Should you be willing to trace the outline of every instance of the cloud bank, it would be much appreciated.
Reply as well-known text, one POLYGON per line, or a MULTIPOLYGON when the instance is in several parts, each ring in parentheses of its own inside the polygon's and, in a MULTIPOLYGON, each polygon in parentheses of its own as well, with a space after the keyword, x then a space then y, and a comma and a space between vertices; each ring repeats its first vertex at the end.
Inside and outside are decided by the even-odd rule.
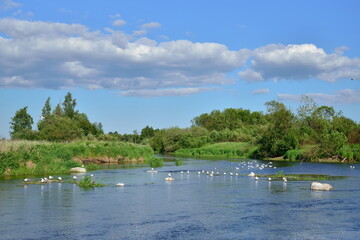
MULTIPOLYGON (((355 90, 349 89, 344 89, 337 91, 332 94, 317 93, 313 93, 303 94, 310 97, 314 99, 315 101, 330 104, 349 104, 360 103, 360 89, 355 90)), ((302 95, 282 94, 278 94, 279 99, 287 101, 291 101, 300 102, 301 100, 302 95)))
MULTIPOLYGON (((186 40, 181 40, 160 42, 144 37, 151 29, 161 27, 161 23, 153 22, 143 24, 138 32, 132 34, 107 28, 103 30, 91 31, 85 26, 80 24, 71 24, 29 21, 6 18, 2 18, 0 22, 0 88, 46 88, 55 89, 66 88, 111 89, 119 90, 121 96, 167 96, 171 95, 182 96, 207 91, 213 91, 222 85, 234 83, 234 79, 228 77, 228 73, 238 69, 243 69, 238 74, 241 79, 246 81, 289 80, 304 80, 314 78, 331 81, 343 78, 360 78, 360 60, 346 57, 341 55, 347 48, 343 46, 336 49, 335 53, 328 54, 313 44, 289 45, 272 44, 252 50, 248 49, 230 50, 225 45, 216 43, 197 43, 186 40)), ((112 25, 119 27, 125 24, 125 20, 115 20, 112 25)), ((253 91, 253 94, 266 93, 266 90, 253 91)))

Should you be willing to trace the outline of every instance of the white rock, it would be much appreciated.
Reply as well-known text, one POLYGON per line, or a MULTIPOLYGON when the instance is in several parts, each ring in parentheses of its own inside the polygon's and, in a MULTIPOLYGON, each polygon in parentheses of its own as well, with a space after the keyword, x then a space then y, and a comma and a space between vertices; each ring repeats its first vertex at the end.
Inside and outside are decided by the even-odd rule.
POLYGON ((252 173, 248 174, 248 176, 253 177, 257 176, 256 175, 254 172, 250 172, 252 173))
POLYGON ((70 172, 85 173, 86 173, 86 169, 81 167, 74 167, 76 168, 72 168, 71 167, 70 172))
POLYGON ((174 181, 175 179, 171 177, 167 177, 166 176, 165 181, 174 181))
POLYGON ((328 191, 332 189, 333 189, 333 185, 332 187, 331 185, 326 183, 312 182, 311 185, 311 190, 320 191, 328 191))
POLYGON ((122 187, 126 185, 123 183, 117 183, 116 186, 119 186, 122 187))

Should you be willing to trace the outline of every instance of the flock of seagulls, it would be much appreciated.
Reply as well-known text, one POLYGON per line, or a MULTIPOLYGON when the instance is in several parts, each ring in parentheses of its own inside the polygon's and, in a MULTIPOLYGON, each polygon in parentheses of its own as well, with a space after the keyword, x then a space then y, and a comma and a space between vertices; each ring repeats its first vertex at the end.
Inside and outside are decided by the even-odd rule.
MULTIPOLYGON (((47 177, 43 177, 39 179, 41 180, 37 181, 34 182, 38 182, 43 183, 54 182, 62 182, 63 180, 61 176, 60 178, 60 176, 56 178, 53 176, 49 176, 47 177)), ((26 183, 30 183, 32 182, 30 178, 26 178, 22 180, 24 181, 22 182, 26 183)))
MULTIPOLYGON (((227 176, 243 176, 245 175, 239 173, 240 170, 257 170, 261 171, 266 168, 276 169, 272 162, 264 163, 260 164, 256 160, 252 161, 244 161, 239 163, 231 162, 231 164, 235 164, 235 165, 231 171, 221 171, 216 169, 216 166, 214 169, 210 170, 201 170, 191 171, 197 173, 197 175, 203 175, 205 174, 210 177, 218 176, 222 175, 227 176)), ((168 176, 163 179, 166 181, 174 181, 175 179, 170 172, 169 174, 168 172, 168 176)), ((253 172, 247 175, 254 178, 254 180, 258 181, 261 179, 253 172)), ((182 170, 179 172, 181 175, 185 174, 190 174, 190 170, 182 170)), ((156 172, 158 171, 153 168, 150 169, 145 172, 152 173, 158 173, 156 172)), ((272 177, 268 177, 268 181, 272 181, 272 177)), ((287 183, 287 180, 284 176, 283 181, 287 183)))

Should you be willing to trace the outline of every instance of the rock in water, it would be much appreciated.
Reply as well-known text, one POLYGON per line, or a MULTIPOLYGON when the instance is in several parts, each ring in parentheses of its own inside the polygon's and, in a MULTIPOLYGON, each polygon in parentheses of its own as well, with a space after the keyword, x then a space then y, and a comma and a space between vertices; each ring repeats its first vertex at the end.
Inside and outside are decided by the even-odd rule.
POLYGON ((86 169, 81 167, 74 167, 76 168, 72 168, 71 167, 70 172, 82 173, 86 173, 86 169))
POLYGON ((126 185, 123 183, 117 183, 116 186, 123 187, 126 185))
POLYGON ((333 187, 333 186, 329 184, 325 183, 313 182, 311 184, 311 188, 310 188, 311 190, 320 191, 328 191, 334 188, 333 187))

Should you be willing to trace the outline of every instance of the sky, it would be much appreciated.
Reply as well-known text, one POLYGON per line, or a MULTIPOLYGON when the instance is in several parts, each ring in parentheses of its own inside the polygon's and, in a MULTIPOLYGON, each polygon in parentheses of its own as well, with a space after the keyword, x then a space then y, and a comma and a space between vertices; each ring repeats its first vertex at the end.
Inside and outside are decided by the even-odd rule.
POLYGON ((91 122, 102 122, 105 132, 131 133, 135 130, 139 131, 147 125, 155 128, 190 127, 192 119, 200 114, 227 108, 240 108, 266 112, 264 103, 273 100, 281 101, 295 113, 301 102, 301 95, 311 96, 319 105, 333 106, 336 111, 342 111, 345 116, 360 123, 360 13, 360 0, 293 0, 256 0, 252 1, 232 0, 171 0, 109 0, 105 1, 35 0, 0 0, 0 138, 9 138, 10 122, 16 111, 26 106, 36 125, 41 116, 41 110, 47 98, 51 98, 52 108, 62 102, 67 92, 71 92, 77 103, 77 110, 87 114, 91 122))

